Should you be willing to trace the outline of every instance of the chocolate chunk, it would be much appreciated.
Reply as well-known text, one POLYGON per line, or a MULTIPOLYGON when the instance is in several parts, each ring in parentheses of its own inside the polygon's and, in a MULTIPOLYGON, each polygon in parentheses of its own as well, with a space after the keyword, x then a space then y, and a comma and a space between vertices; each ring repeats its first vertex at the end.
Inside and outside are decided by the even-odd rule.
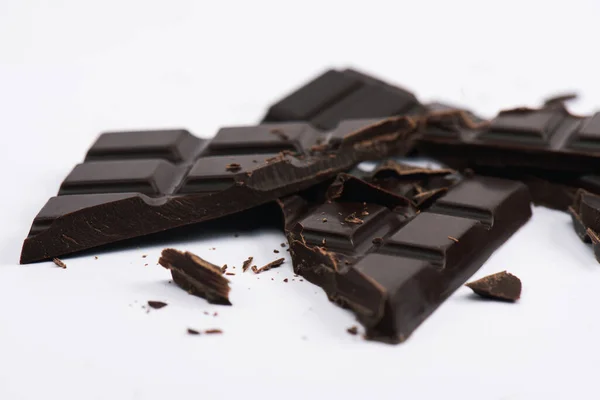
POLYGON ((199 139, 184 130, 127 132, 102 134, 88 152, 85 162, 76 166, 63 182, 57 196, 50 199, 35 218, 21 253, 21 264, 53 258, 103 245, 221 217, 267 203, 325 181, 363 160, 376 159, 393 153, 409 151, 412 145, 410 138, 417 127, 412 120, 400 116, 384 120, 360 120, 344 121, 330 132, 321 132, 304 123, 286 123, 268 124, 251 127, 222 128, 211 141, 199 139), (313 153, 310 149, 319 138, 324 146, 321 153, 313 153), (287 140, 271 133, 274 128, 285 133, 287 140))
POLYGON ((413 94, 404 89, 396 87, 354 70, 349 69, 341 71, 329 70, 324 73, 270 107, 263 121, 306 121, 317 127, 329 129, 337 125, 342 119, 375 118, 397 115, 404 115, 417 113, 423 111, 423 107, 419 103, 413 94))
POLYGON ((150 307, 154 309, 160 309, 168 305, 167 303, 160 301, 148 301, 147 303, 149 307, 150 307))
POLYGON ((59 267, 65 269, 67 268, 67 266, 63 261, 58 258, 53 258, 53 262, 59 267))
POLYGON ((285 259, 284 258, 280 258, 278 259, 273 261, 267 264, 260 268, 256 268, 256 266, 252 267, 253 272, 256 274, 270 270, 270 269, 278 267, 283 264, 283 263, 285 259))
POLYGON ((280 246, 282 247, 286 247, 286 244, 285 243, 281 243, 280 246))
POLYGON ((222 276, 221 268, 215 265, 210 263, 194 254, 189 252, 183 252, 173 249, 164 249, 159 260, 159 264, 170 270, 175 283, 183 289, 194 295, 205 298, 209 303, 225 305, 231 305, 228 298, 230 289, 228 280, 222 276))
POLYGON ((349 328, 348 327, 347 332, 352 335, 356 335, 358 334, 358 330, 357 326, 353 326, 349 328))
POLYGON ((520 298, 522 285, 520 280, 515 276, 505 271, 490 275, 475 281, 467 283, 466 286, 472 289, 477 295, 487 298, 514 302, 520 298))
POLYGON ((279 250, 276 249, 272 251, 275 253, 279 253, 279 250))
MULTIPOLYGON (((322 287, 332 301, 352 310, 366 329, 366 338, 391 343, 402 342, 453 292, 465 282, 505 240, 527 221, 531 214, 529 193, 522 183, 494 178, 474 176, 470 178, 457 176, 453 179, 422 173, 416 183, 425 188, 435 186, 446 189, 445 193, 420 209, 401 194, 414 191, 407 187, 401 188, 408 181, 396 173, 384 178, 366 177, 370 181, 360 184, 361 190, 347 192, 345 187, 330 188, 326 193, 337 193, 330 202, 322 202, 302 193, 283 199, 279 202, 280 207, 297 208, 299 212, 285 211, 287 232, 295 273, 322 287), (366 208, 370 212, 362 218, 363 224, 351 224, 344 221, 348 215, 359 215, 366 208), (317 220, 325 215, 331 223, 323 224, 317 220), (327 242, 327 249, 320 246, 325 238, 327 242)), ((345 179, 353 185, 359 187, 355 179, 345 179)))
POLYGON ((248 257, 248 259, 243 262, 242 267, 242 271, 245 272, 250 266, 253 260, 253 257, 248 257))
POLYGON ((188 328, 187 331, 188 334, 193 335, 199 335, 200 333, 200 332, 194 329, 188 328))
POLYGON ((286 278, 282 281, 286 283, 288 282, 288 278, 286 278))

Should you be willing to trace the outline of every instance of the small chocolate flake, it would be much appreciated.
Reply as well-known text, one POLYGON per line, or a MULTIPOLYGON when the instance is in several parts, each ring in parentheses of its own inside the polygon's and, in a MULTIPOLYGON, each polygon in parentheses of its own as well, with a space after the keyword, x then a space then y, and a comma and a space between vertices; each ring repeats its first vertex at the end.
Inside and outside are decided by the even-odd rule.
POLYGON ((448 240, 449 239, 457 243, 460 241, 456 238, 451 236, 448 236, 448 240))
POLYGON ((94 259, 97 260, 98 260, 98 256, 95 256, 94 259))
POLYGON ((253 265, 251 268, 252 272, 254 272, 256 274, 258 273, 258 269, 256 265, 253 265))
POLYGON ((347 332, 352 335, 356 335, 358 334, 358 330, 357 326, 353 326, 349 328, 348 327, 347 332))
POLYGON ((356 213, 351 213, 353 214, 348 215, 344 220, 349 223, 358 224, 363 224, 364 221, 361 219, 356 217, 356 213))
POLYGON ((514 302, 520 298, 522 285, 519 278, 505 271, 490 275, 475 281, 467 283, 466 286, 470 288, 478 295, 486 298, 498 300, 514 302))
POLYGON ((279 253, 279 250, 275 249, 272 251, 275 253, 279 253))
POLYGON ((286 278, 282 281, 286 283, 288 282, 288 278, 286 278))
POLYGON ((150 307, 154 309, 160 309, 168 305, 167 303, 159 301, 148 301, 147 303, 149 307, 150 307))
POLYGON ((228 267, 227 264, 224 264, 221 268, 221 273, 225 273, 228 267))
POLYGON ((147 256, 145 253, 143 256, 142 254, 142 258, 146 258, 147 256))
POLYGON ((67 268, 67 266, 63 261, 58 258, 54 258, 53 260, 54 264, 55 264, 59 267, 65 269, 67 268))
POLYGON ((205 334, 222 334, 223 332, 222 330, 218 329, 209 329, 204 331, 205 334))
POLYGON ((284 258, 280 258, 278 259, 273 261, 265 265, 259 269, 257 269, 256 266, 252 266, 252 271, 256 274, 270 270, 270 269, 278 267, 283 264, 284 260, 284 258))
POLYGON ((224 274, 227 275, 232 276, 236 274, 232 272, 228 272, 224 274))
POLYGON ((275 278, 271 278, 272 282, 274 279, 275 278))
POLYGON ((188 328, 187 331, 188 334, 193 335, 199 335, 200 333, 200 332, 194 329, 188 328))
POLYGON ((305 280, 301 279, 298 281, 302 282, 305 280))
POLYGON ((246 272, 252 262, 253 258, 251 255, 248 259, 243 262, 242 269, 243 272, 246 272))
POLYGON ((287 252, 291 252, 290 251, 289 247, 288 249, 286 249, 287 252))
POLYGON ((204 311, 203 314, 208 315, 210 314, 206 311, 204 311))
POLYGON ((225 170, 231 172, 237 172, 241 170, 241 165, 238 163, 231 163, 226 165, 225 170))
POLYGON ((282 247, 286 247, 286 244, 282 242, 280 245, 282 247))
POLYGON ((148 263, 147 263, 145 264, 144 265, 144 266, 148 266, 148 263))
POLYGON ((213 314, 213 318, 214 317, 218 316, 218 312, 214 312, 213 314))

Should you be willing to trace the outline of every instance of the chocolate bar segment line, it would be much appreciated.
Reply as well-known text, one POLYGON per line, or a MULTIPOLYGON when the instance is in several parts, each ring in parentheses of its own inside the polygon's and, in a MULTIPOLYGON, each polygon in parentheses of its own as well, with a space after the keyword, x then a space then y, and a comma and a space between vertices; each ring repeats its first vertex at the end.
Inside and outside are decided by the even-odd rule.
POLYGON ((307 124, 291 123, 268 124, 244 128, 224 128, 210 141, 203 141, 178 131, 163 131, 166 136, 161 142, 156 131, 109 133, 108 139, 99 138, 100 148, 91 148, 88 153, 89 160, 75 167, 62 184, 59 195, 49 200, 34 220, 29 236, 24 240, 20 263, 40 261, 115 242, 221 217, 266 203, 324 181, 364 160, 375 159, 407 150, 416 125, 411 120, 400 116, 383 120, 361 120, 347 121, 331 132, 319 132, 307 124), (195 154, 178 157, 147 158, 156 154, 182 154, 187 150, 178 148, 180 141, 193 143, 195 154), (274 154, 269 152, 280 148, 295 148, 274 154))

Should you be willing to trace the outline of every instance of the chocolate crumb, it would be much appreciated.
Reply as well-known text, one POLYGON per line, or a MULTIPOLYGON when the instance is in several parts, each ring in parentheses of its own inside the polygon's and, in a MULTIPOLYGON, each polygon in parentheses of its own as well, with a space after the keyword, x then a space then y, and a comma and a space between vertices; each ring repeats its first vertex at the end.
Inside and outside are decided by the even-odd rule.
POLYGON ((286 249, 287 252, 291 252, 290 251, 289 247, 288 249, 286 249))
POLYGON ((288 282, 288 278, 286 278, 282 281, 286 283, 288 282))
POLYGON ((228 272, 224 274, 227 275, 232 276, 236 274, 232 272, 228 272))
POLYGON ((206 311, 204 311, 203 314, 208 315, 210 314, 206 311))
POLYGON ((242 271, 245 272, 246 272, 252 262, 253 258, 251 255, 248 259, 243 262, 242 267, 242 271))
POLYGON ((285 259, 284 258, 280 258, 278 259, 273 261, 265 265, 259 269, 255 268, 257 267, 255 266, 252 267, 252 271, 256 274, 270 270, 270 269, 278 267, 283 264, 283 263, 285 259))
POLYGON ((67 266, 63 261, 58 258, 54 258, 53 260, 54 264, 55 264, 59 267, 65 269, 67 268, 67 266))
POLYGON ((298 281, 302 282, 305 280, 301 279, 298 281))
POLYGON ((231 163, 226 165, 225 170, 231 172, 238 172, 240 169, 241 171, 241 165, 238 163, 231 163))
POLYGON ((144 265, 144 266, 148 266, 148 263, 147 263, 145 264, 144 265))
POLYGON ((279 253, 279 250, 275 249, 272 251, 275 253, 279 253))
POLYGON ((222 330, 218 329, 209 329, 204 331, 205 334, 222 334, 223 332, 222 330))
POLYGON ((98 256, 95 256, 94 259, 97 260, 98 260, 98 256))
POLYGON ((200 332, 194 329, 188 328, 187 331, 188 334, 193 335, 199 335, 200 333, 200 332))
POLYGON ((457 243, 460 241, 456 238, 451 236, 448 236, 448 240, 449 239, 457 243))
POLYGON ((150 307, 154 309, 160 309, 168 305, 167 303, 159 301, 148 301, 147 303, 149 307, 150 307))
POLYGON ((282 242, 280 245, 282 247, 286 247, 286 244, 282 242))
POLYGON ((475 281, 467 283, 466 286, 472 289, 474 293, 480 296, 491 299, 514 302, 520 298, 522 285, 519 278, 505 271, 490 275, 475 281))
POLYGON ((142 258, 146 258, 147 256, 145 253, 143 256, 142 254, 142 258))
POLYGON ((225 273, 228 267, 227 264, 224 264, 221 268, 221 273, 225 273))
POLYGON ((218 312, 214 312, 213 314, 213 318, 214 317, 218 316, 218 312))
POLYGON ((275 278, 271 278, 272 282, 274 279, 275 278))
POLYGON ((348 327, 347 332, 352 335, 356 335, 358 334, 358 330, 357 326, 353 326, 349 328, 348 327))
POLYGON ((356 213, 353 213, 349 215, 343 220, 349 223, 358 224, 363 224, 364 221, 361 219, 356 217, 356 213))

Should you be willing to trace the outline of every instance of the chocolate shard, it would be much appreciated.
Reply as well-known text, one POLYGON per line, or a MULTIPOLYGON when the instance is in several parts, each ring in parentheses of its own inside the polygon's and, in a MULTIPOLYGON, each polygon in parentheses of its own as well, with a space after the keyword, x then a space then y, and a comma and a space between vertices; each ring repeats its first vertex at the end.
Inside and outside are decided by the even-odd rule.
POLYGON ((522 286, 521 282, 519 278, 505 271, 493 274, 492 274, 475 281, 467 283, 466 286, 473 290, 473 292, 480 296, 492 299, 514 302, 520 298, 522 286))
POLYGON ((85 162, 76 166, 63 182, 56 197, 51 198, 34 219, 30 232, 23 244, 20 263, 40 261, 128 239, 222 217, 258 206, 326 181, 362 161, 410 151, 412 144, 411 135, 416 132, 416 124, 409 118, 394 117, 383 120, 356 120, 340 122, 335 129, 327 132, 319 131, 305 123, 280 123, 246 127, 222 128, 212 140, 200 139, 183 130, 103 133, 89 150, 85 162), (284 134, 287 139, 272 133, 274 129, 284 134), (321 146, 318 152, 311 150, 318 142, 321 146))
POLYGON ((193 335, 199 335, 200 333, 200 332, 194 329, 190 328, 188 328, 187 331, 188 334, 193 335))
POLYGON ((63 261, 58 258, 53 258, 53 263, 59 267, 65 269, 67 268, 67 266, 63 261))
POLYGON ((265 265, 260 268, 256 268, 255 266, 252 267, 253 273, 258 274, 280 266, 284 263, 285 258, 280 258, 278 259, 273 261, 265 265))
POLYGON ((154 309, 160 309, 168 305, 167 303, 160 301, 153 301, 149 300, 147 303, 149 307, 153 308, 154 309))
POLYGON ((159 260, 159 264, 170 270, 175 283, 183 289, 194 295, 205 298, 209 303, 225 305, 232 305, 228 298, 230 289, 228 280, 222 275, 221 268, 205 260, 190 252, 183 252, 173 249, 164 249, 159 260))
MULTIPOLYGON (((323 202, 317 197, 301 193, 279 201, 286 219, 286 229, 295 273, 320 286, 332 301, 353 311, 366 329, 366 338, 391 343, 402 342, 455 290, 463 284, 508 237, 527 221, 531 214, 529 193, 522 183, 494 178, 472 176, 449 179, 431 174, 420 174, 420 181, 412 181, 407 188, 403 177, 393 174, 384 180, 385 188, 378 186, 376 178, 372 177, 350 196, 344 197, 345 188, 336 180, 337 187, 324 191, 335 194, 329 202, 323 202), (403 194, 413 190, 415 184, 428 189, 432 185, 442 188, 442 181, 446 184, 447 192, 419 209, 407 199, 399 206, 397 202, 403 194), (362 224, 349 224, 344 219, 351 214, 361 215, 362 224), (365 199, 377 199, 379 204, 360 200, 361 191, 365 199), (319 220, 325 216, 329 222, 324 224, 319 220), (394 199, 387 206, 384 199, 394 199)), ((348 178, 341 182, 354 182, 348 178)))
POLYGON ((304 121, 323 129, 331 129, 344 119, 370 118, 377 118, 398 115, 408 115, 420 113, 424 110, 414 95, 405 89, 391 85, 375 78, 351 69, 344 70, 328 70, 270 107, 264 121, 268 122, 285 121, 304 121))
POLYGON ((246 272, 248 268, 250 268, 252 261, 253 261, 253 257, 248 257, 248 259, 243 262, 242 267, 242 272, 246 272))

